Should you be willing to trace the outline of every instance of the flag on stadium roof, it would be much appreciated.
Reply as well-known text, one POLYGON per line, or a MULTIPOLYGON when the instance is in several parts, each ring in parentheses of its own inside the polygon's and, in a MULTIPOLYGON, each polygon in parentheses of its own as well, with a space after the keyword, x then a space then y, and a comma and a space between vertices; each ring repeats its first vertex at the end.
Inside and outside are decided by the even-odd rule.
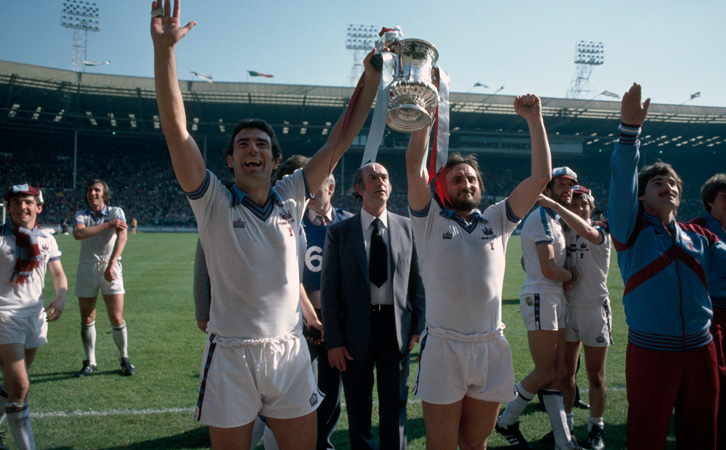
POLYGON ((601 95, 615 98, 619 98, 621 97, 617 94, 606 90, 602 92, 601 95))
POLYGON ((698 92, 697 92, 693 94, 691 94, 690 99, 694 99, 700 97, 701 93, 700 91, 698 92))
POLYGON ((255 71, 248 70, 248 72, 249 76, 256 77, 260 77, 273 78, 274 76, 270 74, 266 74, 255 71))
POLYGON ((110 64, 110 61, 99 62, 95 62, 83 60, 82 63, 86 66, 97 66, 106 65, 110 64))
POLYGON ((194 76, 209 83, 213 83, 213 76, 208 74, 205 74, 190 70, 190 73, 194 76))

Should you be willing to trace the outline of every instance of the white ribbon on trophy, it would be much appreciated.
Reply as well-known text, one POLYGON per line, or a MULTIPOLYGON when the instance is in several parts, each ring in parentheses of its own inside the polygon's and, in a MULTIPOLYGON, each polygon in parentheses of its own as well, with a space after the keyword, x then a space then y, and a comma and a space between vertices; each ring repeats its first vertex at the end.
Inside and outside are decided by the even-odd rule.
POLYGON ((363 156, 361 165, 376 162, 377 153, 382 141, 386 125, 385 121, 387 110, 388 99, 390 94, 390 87, 393 79, 394 55, 389 52, 380 53, 382 60, 381 76, 374 110, 363 156))
MULTIPOLYGON (((376 48, 382 60, 381 77, 373 116, 362 160, 362 165, 376 161, 378 151, 382 143, 386 125, 399 132, 410 133, 426 128, 435 120, 434 140, 430 166, 430 177, 434 176, 439 169, 444 166, 448 157, 449 123, 449 94, 450 80, 446 72, 435 65, 438 58, 438 52, 432 44, 418 39, 404 39, 399 26, 395 29, 386 31, 376 43, 376 48), (434 75, 439 83, 438 91, 433 83, 434 75), (393 52, 383 51, 387 43, 393 52), (436 111, 435 118, 430 116, 436 111)), ((427 158, 422 163, 426 164, 427 158)))
MULTIPOLYGON (((450 124, 449 96, 450 88, 450 79, 447 73, 442 69, 438 68, 439 82, 439 94, 436 121, 435 139, 433 143, 432 154, 431 160, 429 164, 429 181, 445 166, 448 159, 448 155, 450 124)), ((423 159, 420 173, 424 173, 428 159, 428 147, 423 159)))

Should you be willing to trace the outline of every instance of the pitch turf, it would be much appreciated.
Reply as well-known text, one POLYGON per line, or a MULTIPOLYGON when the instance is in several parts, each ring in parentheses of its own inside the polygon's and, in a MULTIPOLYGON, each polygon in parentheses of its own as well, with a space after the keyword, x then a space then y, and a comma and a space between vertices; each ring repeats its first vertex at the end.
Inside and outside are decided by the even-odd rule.
MULTIPOLYGON (((83 379, 74 378, 84 359, 80 338, 78 304, 73 292, 79 245, 71 236, 56 236, 63 254, 62 261, 71 288, 63 316, 49 326, 49 343, 40 349, 31 370, 30 405, 37 446, 42 449, 192 449, 209 448, 207 429, 190 419, 196 401, 199 367, 206 336, 196 326, 192 296, 192 266, 197 234, 140 234, 130 237, 124 253, 123 266, 126 291, 125 318, 127 322, 131 360, 138 369, 134 377, 122 377, 103 302, 99 298, 97 322, 97 349, 98 371, 83 379)), ((616 345, 609 350, 607 371, 609 390, 605 419, 605 439, 608 449, 625 449, 626 400, 624 370, 626 334, 621 297, 623 288, 614 254, 609 281, 614 319, 614 338, 616 345)), ((515 376, 518 381, 533 368, 518 307, 519 291, 524 274, 521 268, 519 239, 516 235, 510 242, 504 292, 503 320, 507 326, 505 333, 511 345, 514 357, 515 376)), ((521 422, 522 431, 536 449, 550 448, 537 442, 549 429, 547 418, 535 399, 524 412, 521 422)), ((409 449, 425 449, 425 440, 421 403, 411 395, 409 406, 409 449)), ((586 442, 587 411, 575 410, 575 434, 579 442, 586 442)), ((345 411, 334 437, 336 448, 348 449, 345 411)), ((495 433, 489 440, 491 449, 508 449, 506 441, 495 433)), ((587 399, 587 383, 583 368, 578 377, 578 384, 587 399)), ((52 283, 49 275, 46 281, 46 304, 53 298, 52 283)), ((415 354, 411 354, 411 380, 415 375, 415 354)), ((671 433, 667 448, 676 448, 671 433)), ((377 425, 377 411, 374 407, 373 423, 377 425)), ((11 438, 6 435, 11 448, 15 448, 11 438)), ((462 272, 461 282, 465 282, 467 274, 462 272)))

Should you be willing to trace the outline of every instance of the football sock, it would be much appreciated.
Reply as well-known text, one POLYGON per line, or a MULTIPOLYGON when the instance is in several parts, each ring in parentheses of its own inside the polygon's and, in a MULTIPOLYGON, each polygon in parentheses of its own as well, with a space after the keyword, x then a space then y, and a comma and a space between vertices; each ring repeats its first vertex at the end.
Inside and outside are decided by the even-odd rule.
POLYGON ((543 399, 555 439, 555 443, 557 447, 562 449, 569 448, 571 437, 567 423, 567 418, 564 410, 563 395, 562 391, 547 389, 542 389, 543 399))
POLYGON ((85 354, 87 359, 91 365, 96 365, 95 353, 96 331, 95 325, 95 321, 88 324, 81 324, 81 336, 85 354))
POLYGON ((567 422, 567 426, 569 430, 572 430, 574 427, 574 413, 570 412, 571 413, 566 413, 567 422))
POLYGON ((28 408, 28 402, 20 404, 14 403, 7 403, 5 409, 8 419, 8 424, 12 435, 16 444, 20 450, 35 450, 35 443, 32 430, 28 408))
POLYGON ((4 385, 0 385, 0 423, 4 420, 6 415, 5 410, 5 408, 7 401, 9 393, 4 389, 4 385))
POLYGON ((509 402, 504 412, 499 419, 499 426, 507 427, 517 422, 521 414, 531 400, 535 396, 521 386, 521 382, 516 385, 515 392, 516 396, 515 399, 509 402))
POLYGON ((592 429, 593 425, 597 425, 601 427, 602 428, 604 428, 604 421, 602 417, 598 418, 590 416, 587 427, 589 433, 592 429))
POLYGON ((119 351, 119 359, 124 357, 128 357, 127 344, 127 331, 125 321, 123 324, 117 327, 112 325, 112 333, 113 339, 119 351))

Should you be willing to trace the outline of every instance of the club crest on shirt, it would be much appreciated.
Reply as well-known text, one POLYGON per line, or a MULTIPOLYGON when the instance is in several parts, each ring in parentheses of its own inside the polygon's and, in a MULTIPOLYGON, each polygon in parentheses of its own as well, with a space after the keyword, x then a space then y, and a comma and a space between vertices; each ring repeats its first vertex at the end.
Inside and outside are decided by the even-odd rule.
POLYGON ((293 222, 293 217, 292 213, 288 210, 286 209, 282 209, 280 213, 280 216, 283 221, 290 222, 290 223, 293 222))
POLYGON ((485 226, 483 226, 482 229, 482 234, 480 238, 481 239, 487 241, 497 238, 497 236, 492 229, 485 226))
POLYGON ((246 223, 243 219, 239 218, 238 218, 233 221, 233 228, 239 228, 243 229, 246 227, 246 223))

